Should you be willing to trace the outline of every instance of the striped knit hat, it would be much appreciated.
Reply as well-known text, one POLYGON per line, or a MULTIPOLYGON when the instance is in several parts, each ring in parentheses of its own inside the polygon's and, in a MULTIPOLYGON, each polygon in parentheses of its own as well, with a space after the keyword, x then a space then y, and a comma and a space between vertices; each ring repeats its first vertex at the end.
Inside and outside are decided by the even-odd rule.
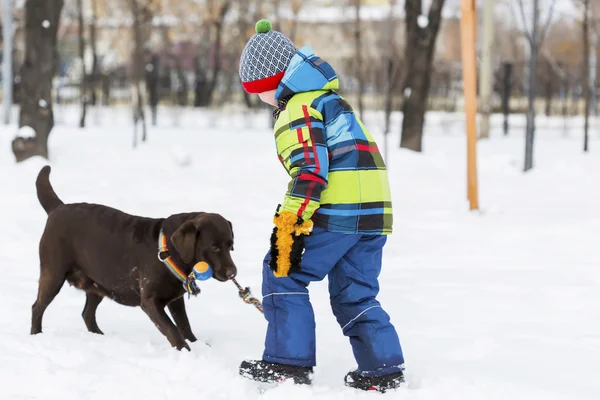
POLYGON ((256 23, 255 28, 257 33, 252 36, 246 45, 241 55, 239 72, 242 84, 246 92, 254 94, 276 89, 284 75, 286 69, 297 50, 293 42, 280 32, 272 30, 272 26, 269 20, 263 19, 256 23))

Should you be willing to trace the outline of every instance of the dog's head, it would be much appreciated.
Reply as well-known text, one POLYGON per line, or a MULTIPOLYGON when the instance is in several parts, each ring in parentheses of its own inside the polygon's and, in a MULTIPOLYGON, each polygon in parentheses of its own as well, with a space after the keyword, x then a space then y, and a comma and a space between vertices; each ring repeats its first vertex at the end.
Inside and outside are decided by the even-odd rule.
POLYGON ((213 268, 213 277, 219 281, 224 282, 234 277, 237 273, 237 269, 231 257, 230 253, 233 249, 233 230, 231 222, 218 214, 204 213, 200 213, 192 219, 183 222, 171 236, 170 240, 178 253, 182 261, 187 264, 194 264, 200 261, 205 261, 213 268))

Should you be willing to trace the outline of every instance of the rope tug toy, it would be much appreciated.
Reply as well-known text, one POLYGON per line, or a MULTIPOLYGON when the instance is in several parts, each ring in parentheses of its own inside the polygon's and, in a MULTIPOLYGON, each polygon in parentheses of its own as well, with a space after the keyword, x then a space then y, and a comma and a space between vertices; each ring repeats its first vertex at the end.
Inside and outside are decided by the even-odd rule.
POLYGON ((256 298, 252 296, 251 292, 249 287, 243 288, 242 287, 233 277, 231 281, 235 284, 238 289, 240 298, 245 302, 245 303, 254 305, 262 314, 263 312, 263 308, 261 302, 256 298))

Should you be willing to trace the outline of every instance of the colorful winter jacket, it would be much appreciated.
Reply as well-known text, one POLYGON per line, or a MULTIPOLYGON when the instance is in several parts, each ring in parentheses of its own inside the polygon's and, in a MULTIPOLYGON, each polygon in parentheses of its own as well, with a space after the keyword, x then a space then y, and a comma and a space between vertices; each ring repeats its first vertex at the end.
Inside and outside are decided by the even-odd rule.
POLYGON ((314 54, 310 47, 306 46, 299 50, 293 58, 277 90, 275 97, 281 103, 274 129, 275 140, 279 159, 291 178, 280 211, 290 211, 307 220, 312 218, 314 225, 335 232, 362 234, 388 234, 392 232, 392 204, 386 167, 375 141, 347 102, 337 92, 339 82, 335 72, 329 64, 314 54))

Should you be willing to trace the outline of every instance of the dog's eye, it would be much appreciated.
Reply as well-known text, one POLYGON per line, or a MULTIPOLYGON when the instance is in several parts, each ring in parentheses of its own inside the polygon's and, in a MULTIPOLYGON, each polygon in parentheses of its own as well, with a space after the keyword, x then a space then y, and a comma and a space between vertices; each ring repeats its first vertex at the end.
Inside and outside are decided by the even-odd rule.
POLYGON ((221 250, 220 249, 217 245, 213 245, 210 247, 211 251, 217 252, 221 250))

